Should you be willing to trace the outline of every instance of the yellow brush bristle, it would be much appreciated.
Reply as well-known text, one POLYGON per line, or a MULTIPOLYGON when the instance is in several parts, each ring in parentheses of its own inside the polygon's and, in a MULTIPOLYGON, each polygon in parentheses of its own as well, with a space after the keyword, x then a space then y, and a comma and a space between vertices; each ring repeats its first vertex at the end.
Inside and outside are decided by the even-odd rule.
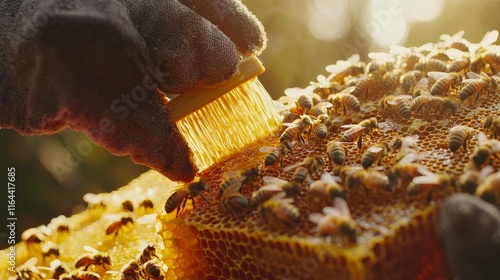
POLYGON ((186 93, 168 102, 166 106, 174 119, 178 128, 194 154, 195 162, 200 170, 204 169, 225 156, 260 138, 267 136, 278 128, 281 123, 281 119, 272 99, 258 80, 256 76, 265 70, 255 56, 241 61, 239 71, 236 76, 216 87, 208 88, 191 93, 186 93))

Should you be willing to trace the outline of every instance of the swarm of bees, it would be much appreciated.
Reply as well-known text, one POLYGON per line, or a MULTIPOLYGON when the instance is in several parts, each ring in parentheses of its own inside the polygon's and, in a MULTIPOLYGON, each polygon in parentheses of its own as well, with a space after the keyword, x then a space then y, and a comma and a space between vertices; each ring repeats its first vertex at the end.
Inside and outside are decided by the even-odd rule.
MULTIPOLYGON (((357 54, 327 67, 328 76, 320 75, 305 88, 289 88, 275 104, 283 117, 283 127, 276 135, 273 145, 259 147, 261 161, 245 170, 261 167, 263 181, 244 189, 241 178, 226 178, 220 183, 219 206, 222 213, 238 214, 242 220, 250 213, 256 213, 265 221, 270 220, 289 227, 307 220, 300 216, 309 215, 311 221, 316 224, 320 235, 345 234, 351 243, 356 243, 356 214, 352 218, 348 206, 362 196, 390 196, 392 192, 405 196, 407 200, 420 200, 423 205, 427 205, 453 192, 464 190, 474 194, 481 182, 490 182, 485 177, 493 172, 480 172, 483 168, 491 166, 500 152, 500 117, 491 114, 475 125, 450 122, 480 106, 487 97, 496 95, 500 69, 499 48, 494 45, 498 36, 498 31, 487 32, 481 43, 473 44, 462 38, 463 32, 452 35, 443 35, 438 43, 408 48, 393 45, 389 53, 370 53, 368 63, 362 62, 357 54), (461 180, 460 174, 443 172, 427 163, 438 156, 428 152, 425 139, 427 133, 421 134, 422 129, 401 131, 403 127, 411 127, 413 123, 428 123, 435 121, 448 121, 448 136, 441 139, 450 155, 465 156, 470 160, 461 173, 470 174, 461 180), (315 204, 314 209, 324 208, 322 214, 301 213, 304 209, 300 198, 305 195, 307 202, 315 204), (323 146, 321 155, 317 153, 317 145, 323 146)), ((242 170, 234 171, 243 174, 248 171, 242 170)))

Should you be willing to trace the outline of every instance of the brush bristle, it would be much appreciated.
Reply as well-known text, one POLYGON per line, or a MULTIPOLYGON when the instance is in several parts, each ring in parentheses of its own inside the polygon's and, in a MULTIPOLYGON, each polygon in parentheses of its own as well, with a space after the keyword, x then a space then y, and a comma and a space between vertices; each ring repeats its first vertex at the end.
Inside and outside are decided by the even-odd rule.
POLYGON ((271 98, 257 78, 253 78, 235 88, 226 94, 180 120, 176 124, 181 133, 185 138, 195 157, 195 162, 201 171, 203 170, 223 157, 230 154, 248 144, 266 136, 275 131, 281 123, 281 118, 271 98))

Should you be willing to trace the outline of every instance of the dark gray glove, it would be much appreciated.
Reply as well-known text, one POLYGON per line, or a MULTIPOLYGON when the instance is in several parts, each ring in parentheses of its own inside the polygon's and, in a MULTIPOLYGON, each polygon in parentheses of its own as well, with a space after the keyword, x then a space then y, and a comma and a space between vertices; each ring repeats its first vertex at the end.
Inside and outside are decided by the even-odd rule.
POLYGON ((197 172, 190 150, 164 108, 160 91, 171 93, 181 93, 200 84, 215 84, 235 75, 238 63, 238 51, 243 54, 258 54, 265 46, 266 40, 262 25, 238 0, 193 1, 155 0, 145 1, 123 0, 0 0, 0 128, 13 128, 23 135, 51 134, 68 126, 85 133, 94 141, 117 155, 130 155, 133 161, 149 166, 176 181, 191 181, 197 172))
POLYGON ((492 205, 474 196, 466 194, 458 194, 453 196, 443 203, 439 212, 438 222, 438 232, 444 248, 445 254, 452 270, 458 280, 475 279, 500 279, 500 211, 492 205))

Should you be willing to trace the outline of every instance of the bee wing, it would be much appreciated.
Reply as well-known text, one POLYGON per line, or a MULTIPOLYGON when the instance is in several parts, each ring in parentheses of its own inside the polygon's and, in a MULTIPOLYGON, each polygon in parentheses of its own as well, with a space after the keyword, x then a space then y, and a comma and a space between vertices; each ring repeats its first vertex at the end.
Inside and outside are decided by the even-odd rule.
POLYGON ((340 72, 341 70, 339 66, 335 64, 330 64, 332 65, 327 65, 325 68, 326 71, 332 73, 332 74, 340 72))
POLYGON ((390 53, 396 55, 403 54, 407 54, 411 52, 411 49, 407 48, 403 46, 397 45, 390 45, 390 53))
POLYGON ((494 170, 492 166, 490 165, 489 165, 482 168, 479 174, 479 181, 482 182, 489 176, 494 173, 494 170))
POLYGON ((224 179, 228 179, 232 177, 234 177, 238 178, 242 177, 241 174, 242 170, 231 170, 233 171, 228 171, 223 173, 222 176, 224 179))
POLYGON ((371 153, 375 153, 373 154, 381 152, 384 149, 381 147, 376 146, 372 146, 368 148, 368 151, 371 153))
POLYGON ((432 51, 434 47, 434 44, 432 43, 427 43, 417 48, 417 52, 432 51))
POLYGON ((347 203, 344 199, 340 197, 336 197, 334 200, 334 207, 342 214, 346 216, 351 216, 349 208, 347 203))
POLYGON ((307 164, 303 162, 297 162, 295 163, 294 163, 284 168, 283 169, 284 172, 287 172, 298 167, 307 164))
POLYGON ((281 102, 276 100, 273 100, 273 103, 278 111, 281 112, 289 110, 290 109, 281 102))
POLYGON ((316 224, 318 224, 324 216, 323 214, 319 213, 310 213, 308 217, 310 221, 316 224))
POLYGON ((478 143, 479 145, 483 145, 488 139, 487 135, 484 133, 480 131, 477 135, 478 143))
POLYGON ((285 95, 290 97, 297 98, 301 96, 302 95, 308 95, 312 94, 312 89, 308 88, 310 87, 304 88, 295 87, 291 88, 288 88, 284 90, 285 95))
POLYGON ((479 44, 481 46, 488 46, 496 42, 498 38, 499 34, 500 33, 496 30, 492 30, 492 31, 487 32, 482 39, 479 44))
POLYGON ((382 52, 372 52, 368 54, 368 57, 372 59, 380 60, 386 62, 395 62, 395 58, 391 55, 393 54, 382 52))
POLYGON ((283 191, 281 192, 276 194, 271 197, 270 199, 278 200, 284 203, 293 203, 294 199, 292 198, 286 198, 286 194, 287 195, 285 191, 283 191))
POLYGON ((279 185, 288 183, 289 182, 285 180, 277 177, 271 176, 263 176, 262 178, 265 185, 279 185))
POLYGON ((397 95, 395 98, 395 100, 402 100, 400 99, 404 100, 408 100, 414 98, 410 95, 397 95))
POLYGON ((440 40, 447 42, 448 42, 460 39, 462 38, 465 32, 464 30, 461 30, 459 31, 453 35, 445 34, 440 35, 440 40))
POLYGON ((326 183, 341 183, 341 178, 337 176, 334 176, 327 172, 324 172, 321 176, 320 180, 326 183))
POLYGON ((492 154, 495 154, 500 151, 500 141, 495 139, 491 139, 488 141, 492 141, 492 146, 491 150, 492 154))
POLYGON ((467 72, 467 77, 470 79, 464 79, 464 82, 466 82, 466 80, 473 79, 482 79, 482 76, 474 72, 467 72))
POLYGON ((436 177, 437 179, 437 175, 429 170, 423 167, 419 167, 418 170, 418 172, 424 176, 429 177, 436 177))
POLYGON ((259 150, 260 152, 265 153, 266 153, 278 150, 279 149, 281 149, 277 147, 265 146, 263 148, 262 146, 259 150))
POLYGON ((259 190, 268 191, 282 191, 282 189, 276 185, 272 184, 268 184, 270 185, 265 185, 260 188, 259 189, 259 190))
POLYGON ((423 89, 427 88, 428 80, 427 78, 423 78, 421 79, 416 83, 415 88, 425 88, 423 89))
POLYGON ((51 261, 49 265, 52 270, 53 270, 59 266, 63 265, 62 264, 62 262, 58 259, 53 259, 55 260, 51 261))
POLYGON ((416 162, 419 158, 417 154, 415 153, 408 153, 402 158, 397 162, 400 163, 411 163, 416 162))
POLYGON ((321 101, 323 102, 320 102, 313 106, 313 108, 329 108, 333 106, 334 105, 329 102, 321 101))
POLYGON ((28 267, 30 266, 34 266, 36 265, 38 260, 37 257, 33 257, 29 259, 23 264, 28 267))
POLYGON ((359 125, 354 127, 353 127, 346 131, 344 133, 345 136, 349 136, 357 133, 366 129, 365 127, 359 125))
POLYGON ((83 200, 88 203, 100 203, 102 200, 101 196, 100 196, 96 194, 91 193, 87 193, 83 196, 83 200))
POLYGON ((451 49, 447 49, 445 52, 448 57, 453 60, 458 60, 463 58, 464 56, 464 52, 460 50, 453 48, 449 48, 451 49))
POLYGON ((426 185, 430 184, 431 185, 437 185, 440 183, 438 177, 434 175, 432 176, 427 176, 423 175, 425 176, 418 176, 413 178, 412 181, 413 183, 417 184, 426 185))
POLYGON ((438 79, 444 78, 446 77, 451 78, 450 74, 445 72, 433 71, 427 73, 428 76, 434 78, 436 80, 440 80, 438 79))
POLYGON ((339 210, 339 209, 335 207, 331 207, 327 206, 328 207, 324 207, 323 210, 322 209, 324 215, 333 216, 338 216, 338 217, 342 216, 342 214, 339 210))
POLYGON ((356 88, 355 86, 351 86, 346 88, 344 88, 341 92, 340 90, 339 94, 349 94, 353 92, 356 88))
POLYGON ((88 245, 84 245, 83 248, 85 251, 95 254, 99 253, 100 252, 96 249, 88 245))
POLYGON ((282 123, 283 126, 290 127, 297 127, 297 124, 295 123, 282 123))

